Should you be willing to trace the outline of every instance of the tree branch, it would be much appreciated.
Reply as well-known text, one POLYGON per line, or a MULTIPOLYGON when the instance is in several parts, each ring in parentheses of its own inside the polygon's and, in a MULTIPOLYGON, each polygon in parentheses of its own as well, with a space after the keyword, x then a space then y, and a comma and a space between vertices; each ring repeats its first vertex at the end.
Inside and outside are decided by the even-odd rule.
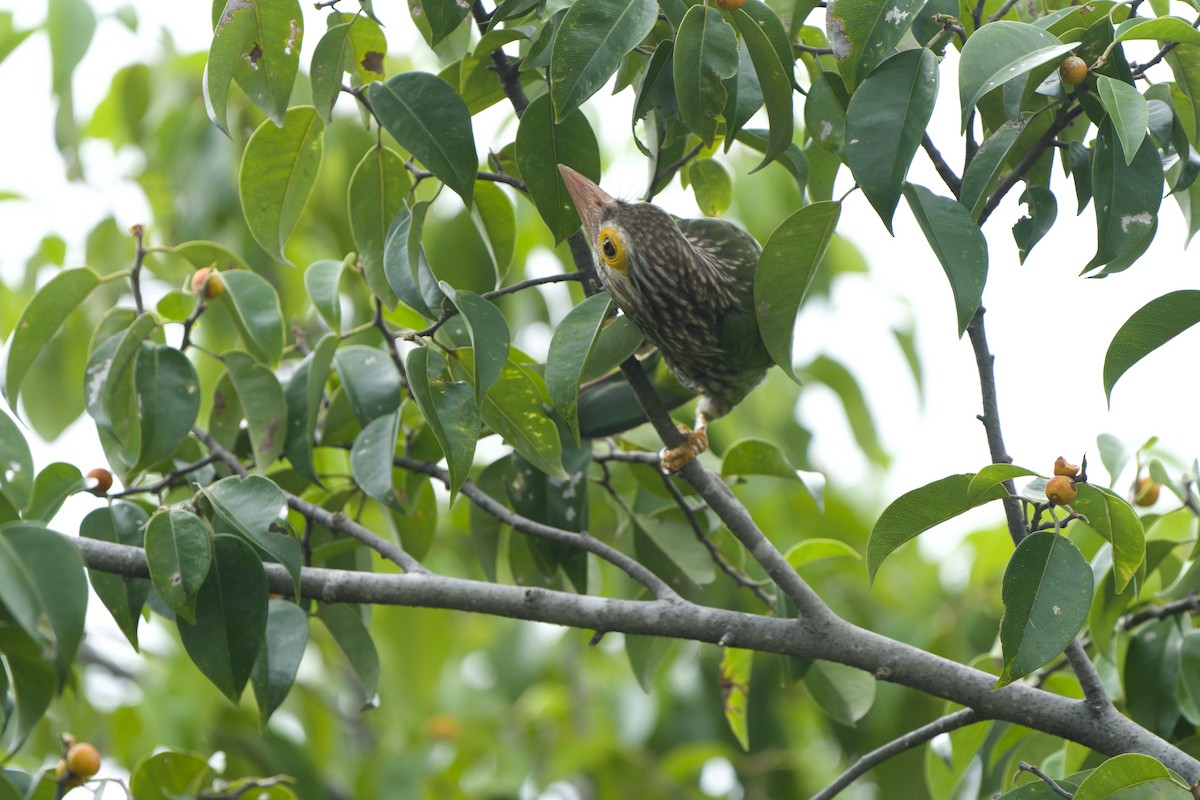
POLYGON ((905 751, 924 744, 940 734, 949 732, 983 720, 973 709, 967 708, 942 717, 903 735, 862 756, 828 786, 820 792, 813 796, 812 800, 831 800, 860 776, 889 759, 905 751))
POLYGON ((1064 111, 1026 154, 1013 170, 1002 177, 985 204, 978 220, 980 227, 996 209, 1003 198, 1019 181, 1023 180, 1026 174, 1048 149, 1053 147, 1058 135, 1083 112, 1083 107, 1077 103, 1064 111))
POLYGON ((1073 800, 1074 795, 1070 792, 1058 784, 1054 779, 1037 767, 1022 760, 1018 764, 1019 770, 1031 773, 1042 781, 1055 793, 1067 800, 1073 800))
MULTIPOLYGON (((575 281, 580 281, 585 277, 583 273, 576 272, 529 278, 499 289, 483 293, 481 297, 489 300, 536 286, 552 283, 575 281)), ((444 309, 438 319, 432 324, 424 329, 407 334, 407 338, 431 336, 446 322, 458 314, 457 308, 449 307, 444 309)))

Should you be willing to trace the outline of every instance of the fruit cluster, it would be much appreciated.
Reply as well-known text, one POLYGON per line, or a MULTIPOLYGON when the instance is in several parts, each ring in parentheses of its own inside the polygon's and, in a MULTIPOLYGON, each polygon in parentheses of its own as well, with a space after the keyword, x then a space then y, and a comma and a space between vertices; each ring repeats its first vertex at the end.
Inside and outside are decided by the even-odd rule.
POLYGON ((1079 474, 1079 467, 1066 462, 1065 458, 1061 456, 1056 459, 1054 467, 1054 476, 1047 481, 1045 491, 1048 500, 1055 505, 1068 505, 1076 499, 1077 495, 1076 481, 1079 474))
POLYGON ((62 737, 64 755, 57 764, 56 775, 59 786, 65 789, 81 786, 97 774, 100 767, 100 756, 96 747, 87 742, 75 742, 74 737, 65 733, 62 737))

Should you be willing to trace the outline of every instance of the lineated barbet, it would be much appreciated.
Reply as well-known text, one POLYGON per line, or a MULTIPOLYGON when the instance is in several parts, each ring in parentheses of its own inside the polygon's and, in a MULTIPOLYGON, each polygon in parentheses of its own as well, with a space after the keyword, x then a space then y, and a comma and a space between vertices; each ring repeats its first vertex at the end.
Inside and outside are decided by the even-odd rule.
POLYGON ((754 276, 761 248, 750 234, 730 222, 708 218, 678 221, 652 203, 629 203, 612 197, 589 179, 564 165, 558 167, 581 219, 583 231, 592 250, 598 276, 616 304, 658 349, 682 384, 702 394, 693 429, 679 425, 684 443, 663 453, 661 465, 664 471, 676 472, 708 447, 706 423, 730 411, 763 379, 771 361, 760 336, 754 308, 754 276))

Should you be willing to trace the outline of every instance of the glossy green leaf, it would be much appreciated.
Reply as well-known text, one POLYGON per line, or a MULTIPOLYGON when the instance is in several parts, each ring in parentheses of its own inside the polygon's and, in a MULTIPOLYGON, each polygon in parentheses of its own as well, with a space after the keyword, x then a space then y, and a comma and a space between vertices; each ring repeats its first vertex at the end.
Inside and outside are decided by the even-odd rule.
POLYGON ((437 178, 462 197, 465 204, 471 203, 477 168, 477 159, 470 112, 455 89, 439 77, 425 72, 413 71, 396 75, 384 82, 373 82, 368 87, 368 99, 381 124, 396 141, 437 178))
POLYGON ((726 648, 719 667, 719 676, 722 699, 726 720, 732 732, 744 751, 749 751, 749 733, 748 714, 750 681, 754 652, 750 650, 726 648))
POLYGON ((263 644, 251 674, 251 682, 259 710, 260 725, 265 726, 270 717, 288 695, 293 684, 308 641, 308 617, 302 609, 293 603, 282 599, 272 599, 268 602, 266 632, 263 644))
POLYGON ((841 0, 832 4, 827 12, 826 34, 838 63, 838 68, 848 89, 852 91, 891 53, 911 26, 924 3, 919 0, 904 0, 898 3, 885 0, 850 1, 841 0))
POLYGON ((339 288, 342 275, 346 266, 345 262, 330 259, 316 261, 308 267, 304 274, 305 287, 318 313, 335 334, 341 334, 341 297, 339 288))
POLYGON ((420 14, 428 24, 430 32, 428 42, 431 47, 437 44, 456 30, 469 12, 468 6, 455 0, 418 0, 412 8, 414 14, 419 10, 420 14))
POLYGON ((778 226, 764 246, 756 271, 754 281, 755 308, 761 337, 772 359, 790 377, 798 382, 792 362, 792 342, 796 316, 837 225, 841 208, 840 203, 818 202, 800 209, 778 226))
POLYGON ((815 501, 819 508, 823 507, 825 479, 822 474, 815 472, 807 472, 796 469, 789 461, 778 445, 761 439, 748 438, 740 440, 727 448, 722 459, 721 472, 722 477, 757 475, 763 475, 781 478, 800 483, 815 501))
POLYGON ((724 82, 727 95, 727 102, 722 114, 725 119, 724 151, 728 152, 738 134, 763 105, 764 100, 761 87, 749 51, 744 42, 739 42, 737 74, 724 82))
POLYGON ((140 452, 136 466, 146 468, 171 457, 189 434, 200 409, 200 385, 195 369, 189 359, 177 349, 164 345, 145 344, 136 359, 134 376, 135 394, 141 418, 140 452))
POLYGON ((245 146, 238 178, 239 194, 245 219, 252 235, 268 254, 278 261, 290 264, 283 252, 283 247, 296 227, 314 186, 323 155, 324 125, 313 106, 297 106, 287 110, 281 128, 268 120, 258 127, 245 146))
POLYGON ((195 624, 177 617, 180 639, 190 658, 205 676, 232 702, 237 702, 251 674, 266 632, 268 592, 266 576, 259 558, 250 547, 237 537, 220 534, 213 539, 214 558, 208 574, 197 595, 195 624))
POLYGON ((562 462, 562 446, 557 426, 545 411, 541 392, 530 377, 510 360, 506 365, 499 379, 489 392, 480 408, 480 417, 485 424, 498 434, 523 457, 543 472, 556 477, 564 477, 562 462))
POLYGON ((206 105, 210 118, 221 130, 226 131, 225 115, 230 81, 235 78, 252 102, 277 126, 286 126, 285 116, 299 64, 303 33, 303 17, 298 0, 228 0, 214 25, 214 36, 204 77, 206 105))
POLYGON ((1093 577, 1087 561, 1072 542, 1054 531, 1041 531, 1030 534, 1018 544, 1006 570, 1002 587, 1002 598, 1005 610, 1000 629, 1000 639, 1004 657, 1004 669, 996 685, 997 689, 1027 675, 1058 657, 1076 636, 1088 616, 1093 590, 1093 577))
MULTIPOLYGON (((122 576, 89 568, 89 575, 92 587, 134 649, 138 650, 138 623, 150 589, 150 582, 143 578, 126 579, 122 576)), ((110 506, 93 510, 81 522, 79 532, 83 538, 137 547, 143 546, 144 540, 143 528, 148 520, 147 514, 140 506, 126 502, 117 502, 110 506)))
POLYGON ((1126 165, 1130 165, 1137 153, 1146 135, 1149 118, 1146 100, 1133 85, 1099 74, 1095 76, 1097 91, 1102 104, 1109 115, 1114 129, 1120 141, 1126 165))
POLYGON ((898 547, 923 532, 976 506, 1006 496, 1003 488, 997 485, 990 490, 972 499, 968 494, 973 474, 960 474, 949 476, 908 492, 895 500, 885 509, 871 532, 867 546, 867 566, 869 578, 873 580, 883 560, 898 547))
POLYGON ((227 477, 201 489, 221 519, 236 533, 262 555, 283 565, 292 577, 295 590, 298 596, 302 554, 299 540, 282 525, 282 515, 286 506, 286 499, 281 489, 273 481, 258 475, 251 475, 244 478, 237 476, 227 477))
POLYGON ((493 303, 477 294, 465 291, 457 291, 446 282, 441 282, 441 289, 462 316, 473 351, 473 382, 477 406, 500 376, 508 359, 510 343, 510 334, 506 318, 493 303))
POLYGON ((477 181, 474 194, 474 215, 482 226, 490 252, 498 273, 503 277, 512 262, 516 247, 516 216, 512 201, 505 192, 491 181, 477 181))
POLYGON ((688 179, 701 212, 707 216, 714 217, 722 215, 727 211, 732 203, 733 195, 732 177, 726 167, 716 159, 702 158, 694 161, 687 167, 688 179))
POLYGON ((0 409, 0 463, 6 464, 7 468, 0 471, 0 492, 15 508, 24 508, 28 503, 32 494, 34 475, 34 464, 29 446, 19 426, 8 414, 0 409))
POLYGON ((1119 379, 1135 364, 1147 355, 1200 321, 1200 290, 1179 290, 1154 299, 1134 313, 1121 327, 1114 336, 1106 353, 1103 372, 1105 393, 1110 402, 1113 388, 1119 379))
POLYGON ((52 664, 59 692, 66 685, 75 655, 83 636, 83 626, 88 600, 88 585, 84 570, 84 564, 78 550, 67 537, 37 525, 12 523, 0 531, 0 569, 5 580, 19 572, 21 582, 10 590, 0 589, 0 599, 32 640, 45 644, 43 658, 52 664), (14 592, 31 592, 20 601, 35 613, 33 630, 26 628, 25 623, 9 601, 14 592))
POLYGON ((1075 794, 1075 800, 1108 800, 1118 798, 1125 800, 1148 800, 1153 797, 1162 800, 1192 800, 1192 793, 1175 781, 1165 766, 1149 756, 1136 753, 1127 753, 1110 758, 1095 769, 1083 780, 1075 794))
POLYGON ((284 450, 284 454, 299 474, 318 486, 321 482, 313 465, 313 448, 317 421, 338 340, 336 334, 328 334, 321 338, 292 374, 285 391, 288 411, 288 430, 284 450))
POLYGON ((85 371, 84 390, 85 408, 94 420, 101 434, 111 437, 119 451, 124 465, 132 465, 140 452, 141 418, 136 405, 134 374, 137 357, 156 324, 152 314, 142 314, 133 320, 126 329, 99 344, 89 358, 85 371))
POLYGON ((167 750, 144 757, 134 768, 130 777, 130 793, 139 800, 175 800, 180 797, 193 797, 202 791, 210 770, 206 759, 197 754, 175 750, 167 750))
POLYGON ((29 520, 49 524, 69 495, 86 490, 86 484, 80 471, 74 464, 56 462, 46 466, 35 478, 32 496, 25 518, 29 520))
POLYGON ((846 159, 854 177, 890 232, 893 216, 903 188, 905 176, 930 120, 938 87, 937 59, 929 50, 918 49, 901 52, 881 64, 858 88, 851 98, 846 117, 846 159))
POLYGON ((606 83, 620 65, 621 60, 650 33, 658 14, 658 5, 652 0, 575 0, 569 7, 551 47, 550 64, 550 94, 553 104, 553 119, 562 122, 606 83))
POLYGON ((545 381, 551 402, 566 422, 576 441, 579 442, 578 404, 581 375, 606 320, 611 303, 608 293, 600 292, 586 299, 571 310, 556 327, 549 346, 545 370, 545 381))
POLYGON ((737 9, 732 14, 732 20, 748 50, 760 87, 767 113, 769 131, 762 161, 751 172, 756 171, 779 158, 792 146, 793 130, 792 74, 791 61, 782 64, 774 45, 768 35, 744 9, 737 9))
POLYGON ((980 305, 987 277, 988 261, 987 242, 971 214, 964 205, 952 199, 939 196, 924 187, 910 183, 904 183, 904 196, 931 248, 941 264, 951 286, 957 314, 958 332, 960 338, 980 305))
POLYGON ((1029 121, 1028 115, 1023 115, 1015 120, 1008 120, 988 136, 979 148, 964 174, 959 200, 970 212, 972 219, 978 219, 987 198, 987 193, 993 181, 1000 172, 1017 140, 1029 121))
POLYGON ((1191 45, 1200 45, 1200 33, 1187 21, 1181 18, 1172 16, 1164 16, 1153 19, 1142 17, 1131 17, 1118 25, 1114 33, 1114 40, 1119 42, 1137 40, 1173 41, 1191 45))
POLYGON ((1022 467, 1011 464, 993 464, 983 468, 972 476, 967 489, 967 501, 972 504, 992 495, 996 487, 1007 481, 1013 480, 1014 478, 1032 476, 1037 474, 1022 467))
POLYGON ((1086 518, 1088 525, 1113 544, 1113 558, 1117 593, 1121 594, 1136 574, 1144 559, 1146 543, 1141 521, 1132 507, 1122 498, 1112 492, 1089 483, 1078 483, 1078 495, 1071 507, 1086 518))
POLYGON ((385 241, 384 260, 384 276, 387 280, 381 285, 371 283, 378 278, 366 275, 371 291, 390 307, 397 298, 410 308, 429 319, 438 316, 433 309, 440 307, 442 295, 426 259, 421 239, 427 203, 416 203, 411 211, 404 206, 392 221, 385 241))
POLYGON ((281 455, 287 432, 287 409, 285 396, 279 381, 272 372, 241 351, 229 351, 222 356, 228 375, 237 394, 247 425, 256 465, 260 471, 264 471, 281 455))
POLYGON ((68 315, 85 300, 100 281, 99 275, 88 267, 61 271, 38 290, 21 312, 7 346, 4 389, 4 397, 15 409, 22 381, 43 348, 60 328, 68 315))
POLYGON ((832 662, 817 661, 804 675, 805 686, 824 712, 836 721, 846 726, 855 726, 871 708, 875 700, 876 682, 871 674, 848 666, 832 662))
POLYGON ((445 359, 436 351, 426 347, 413 349, 407 356, 406 367, 410 392, 434 434, 446 458, 450 477, 450 491, 453 496, 466 479, 472 463, 480 426, 480 409, 476 406, 474 390, 468 382, 450 380, 445 359))
POLYGON ((725 20, 721 12, 714 7, 695 5, 685 15, 676 35, 673 63, 673 79, 681 117, 690 130, 697 135, 706 146, 712 145, 717 127, 718 116, 725 107, 727 96, 723 81, 735 75, 738 68, 738 42, 733 29, 725 20))
POLYGON ((333 363, 358 422, 363 425, 378 417, 391 413, 399 407, 401 392, 400 374, 395 364, 382 349, 362 345, 346 345, 338 348, 333 363))
POLYGON ((846 108, 848 104, 848 96, 840 77, 830 72, 821 72, 813 78, 804 106, 805 126, 815 142, 823 148, 837 154, 844 154, 846 139, 846 108))
POLYGON ((345 67, 345 59, 352 23, 344 22, 329 27, 318 42, 312 54, 309 71, 312 88, 312 101, 322 120, 327 124, 331 123, 333 118, 333 108, 342 90, 345 67))
POLYGON ((1027 215, 1017 220, 1013 227, 1013 236, 1019 250, 1019 259, 1022 264, 1029 252, 1051 229, 1057 215, 1057 201, 1055 195, 1045 186, 1027 186, 1019 199, 1028 208, 1027 215))
POLYGON ((378 703, 377 695, 380 672, 379 658, 370 634, 357 610, 350 605, 321 603, 318 608, 318 616, 332 635, 339 648, 343 652, 361 683, 364 708, 378 703))
MULTIPOLYGON (((377 146, 370 149, 356 167, 350 179, 347 202, 351 229, 367 278, 368 284, 377 295, 387 284, 384 262, 385 245, 392 222, 400 211, 413 184, 403 160, 397 152, 389 148, 377 146)), ((379 295, 389 308, 395 301, 392 296, 379 295)))
POLYGON ((971 112, 984 95, 999 86, 1041 65, 1061 57, 1076 47, 1075 43, 1064 44, 1054 35, 1036 26, 1021 22, 1001 20, 984 26, 970 35, 962 49, 959 65, 959 88, 963 132, 971 112))
POLYGON ((210 531, 201 519, 193 513, 181 508, 172 508, 159 511, 150 518, 145 535, 145 549, 153 586, 159 597, 178 617, 190 621, 195 621, 197 595, 209 572, 213 557, 210 531))
POLYGON ((403 512, 404 508, 397 494, 393 480, 393 464, 400 427, 399 411, 376 418, 366 425, 356 438, 350 452, 350 466, 355 482, 367 496, 390 508, 403 512))
POLYGON ((533 101, 521 117, 516 138, 516 162, 534 204, 558 243, 580 227, 580 219, 558 169, 559 164, 571 167, 595 182, 599 182, 601 169, 598 143, 590 124, 581 112, 560 115, 557 124, 548 95, 533 101))
POLYGON ((788 549, 784 557, 792 567, 797 569, 809 563, 829 558, 848 557, 861 560, 861 555, 850 545, 839 540, 824 538, 805 539, 788 549))

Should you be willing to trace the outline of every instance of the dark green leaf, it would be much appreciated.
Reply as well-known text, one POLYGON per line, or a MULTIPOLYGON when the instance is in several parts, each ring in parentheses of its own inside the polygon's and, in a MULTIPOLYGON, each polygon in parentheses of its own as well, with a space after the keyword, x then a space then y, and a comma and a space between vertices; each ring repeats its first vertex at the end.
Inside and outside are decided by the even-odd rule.
POLYGON ((251 675, 252 686, 259 709, 260 725, 265 726, 270 717, 287 696, 294 682, 308 639, 308 619, 303 610, 293 603, 280 599, 273 599, 268 602, 268 609, 265 638, 251 675))
POLYGON ((256 464, 260 471, 264 471, 281 455, 287 432, 287 407, 284 391, 273 373, 241 351, 229 351, 222 356, 226 366, 227 373, 237 394, 247 425, 256 464))
POLYGON ((754 475, 768 475, 800 483, 815 501, 820 509, 823 505, 823 499, 825 484, 824 476, 815 472, 803 472, 795 468, 788 460, 778 445, 761 439, 742 439, 729 446, 722 459, 721 472, 722 477, 754 475))
MULTIPOLYGON (((988 261, 987 242, 971 214, 964 205, 952 199, 939 196, 918 184, 904 183, 904 195, 926 238, 942 266, 950 283, 956 307, 959 337, 961 337, 980 304, 987 277, 988 261)), ((864 92, 870 81, 863 86, 864 92)))
POLYGON ((1073 43, 1063 44, 1056 36, 1034 25, 1013 21, 1002 20, 985 25, 971 34, 961 52, 959 67, 959 86, 962 126, 965 132, 968 117, 979 101, 991 90, 1041 65, 1061 57, 1077 46, 1073 43))
POLYGON ((475 404, 473 389, 468 382, 450 380, 445 359, 436 351, 422 346, 411 351, 406 360, 409 388, 418 406, 434 434, 446 457, 450 478, 450 491, 453 496, 465 480, 472 463, 480 426, 480 410, 475 404))
POLYGON ((457 291, 446 282, 441 282, 442 291, 460 313, 464 321, 473 351, 473 382, 477 406, 500 376, 508 359, 510 342, 510 332, 504 316, 494 304, 479 295, 465 291, 457 291))
POLYGON ((1115 334, 1106 354, 1103 374, 1106 398, 1111 399, 1112 390, 1118 380, 1135 364, 1150 353, 1200 321, 1200 290, 1179 290, 1154 299, 1133 314, 1115 334))
POLYGON ((744 126, 763 105, 764 100, 761 87, 749 51, 744 42, 739 42, 737 74, 724 82, 728 98, 723 114, 726 124, 724 150, 727 152, 744 126))
POLYGON ((726 167, 719 161, 709 158, 700 158, 688 165, 687 175, 701 212, 707 216, 714 217, 722 215, 729 209, 733 198, 732 177, 726 167))
POLYGON ((1008 120, 989 135, 980 147, 964 174, 959 200, 970 212, 972 219, 977 219, 982 210, 993 180, 1000 172, 1008 156, 1031 117, 1023 115, 1016 120, 1008 120))
MULTIPOLYGON (((150 588, 150 582, 142 578, 128 579, 115 574, 89 569, 89 575, 93 590, 112 615, 114 620, 134 648, 138 649, 138 622, 150 588)), ((144 540, 143 528, 148 519, 146 512, 133 503, 117 502, 111 506, 94 510, 85 517, 80 526, 80 536, 84 538, 137 547, 143 546, 144 540)))
POLYGON ((515 252, 517 231, 516 226, 516 216, 512 201, 504 191, 490 181, 477 181, 474 196, 474 212, 485 233, 489 250, 498 273, 503 277, 511 264, 515 252))
POLYGON ((299 540, 281 525, 281 514, 286 507, 286 499, 281 489, 273 481, 258 475, 251 475, 247 477, 229 476, 201 489, 217 513, 231 529, 263 555, 282 564, 293 578, 295 591, 298 597, 301 565, 301 550, 299 540))
POLYGON ((1029 185, 1021 195, 1020 202, 1027 206, 1029 212, 1014 224, 1013 229, 1014 238, 1019 249, 1019 259, 1022 264, 1029 252, 1050 230, 1056 218, 1057 212, 1057 203, 1055 195, 1046 187, 1029 185))
POLYGON ((571 310, 555 329, 546 360, 545 379, 551 402, 566 422, 578 443, 579 439, 578 409, 579 387, 584 366, 598 338, 611 303, 607 293, 602 292, 588 298, 571 310))
POLYGON ((1105 121, 1099 127, 1093 160, 1092 185, 1096 211, 1098 246, 1096 254, 1083 271, 1088 272, 1102 266, 1101 276, 1125 269, 1144 252, 1152 239, 1157 225, 1157 216, 1163 190, 1163 177, 1161 160, 1152 141, 1144 140, 1132 163, 1127 164, 1120 153, 1111 121, 1105 121))
POLYGON ((56 678, 50 662, 43 656, 43 645, 29 636, 19 627, 5 625, 0 627, 0 666, 6 662, 12 676, 9 695, 15 708, 10 707, 6 697, 0 722, 6 722, 14 711, 15 726, 11 727, 10 752, 16 752, 38 724, 42 722, 56 690, 56 678))
POLYGON ((781 156, 792 146, 793 128, 791 61, 786 64, 781 63, 774 44, 755 19, 743 9, 737 9, 732 14, 733 22, 748 50, 756 73, 768 116, 769 132, 763 160, 752 171, 757 171, 781 156))
POLYGON ((911 26, 924 3, 919 0, 907 0, 897 3, 886 0, 840 0, 829 6, 826 22, 826 35, 838 61, 838 68, 848 89, 852 91, 891 53, 911 26))
POLYGON ((189 511, 179 508, 163 509, 150 518, 145 535, 145 550, 153 585, 160 599, 180 618, 195 622, 197 596, 210 568, 212 560, 212 547, 209 529, 199 517, 189 511))
POLYGON ((57 462, 46 466, 35 478, 32 496, 28 510, 25 515, 26 519, 48 524, 59 510, 66 498, 75 493, 86 490, 86 485, 80 470, 72 464, 57 462))
POLYGON ((361 258, 369 287, 389 308, 395 304, 395 296, 382 292, 388 287, 384 264, 385 245, 392 222, 403 207, 405 198, 412 188, 412 181, 400 155, 390 148, 376 146, 369 150, 359 163, 351 177, 348 190, 348 206, 351 230, 361 258))
POLYGON ((428 318, 437 317, 433 309, 440 307, 442 295, 426 259, 421 239, 427 203, 415 203, 411 212, 403 206, 391 223, 385 243, 384 258, 384 285, 371 286, 372 276, 367 276, 368 284, 376 295, 387 305, 389 300, 395 297, 420 314, 428 318))
POLYGON ((326 334, 296 368, 289 381, 285 393, 288 410, 288 428, 284 453, 298 473, 315 484, 321 483, 313 465, 313 448, 317 421, 338 340, 336 334, 326 334))
POLYGON ((718 116, 725 106, 727 95, 722 81, 735 75, 738 68, 738 44, 736 35, 719 10, 705 5, 695 5, 690 8, 679 27, 675 42, 676 51, 673 61, 673 79, 680 112, 684 122, 701 140, 707 146, 711 146, 716 132, 718 116))
POLYGON ((804 674, 804 683, 822 710, 833 719, 846 726, 855 726, 871 708, 875 698, 876 682, 873 676, 869 673, 837 663, 818 661, 804 674))
POLYGON ((470 9, 466 5, 455 0, 417 0, 410 8, 413 14, 419 14, 426 22, 429 28, 428 44, 432 47, 454 32, 465 18, 470 9))
POLYGON ((1179 17, 1163 16, 1156 19, 1147 19, 1143 17, 1130 17, 1116 27, 1114 41, 1147 40, 1173 41, 1191 45, 1200 45, 1200 33, 1187 21, 1179 17))
POLYGON ((345 67, 345 57, 348 51, 347 45, 352 23, 346 22, 330 26, 318 42, 313 52, 309 72, 312 88, 313 103, 322 120, 327 124, 332 122, 334 106, 342 90, 345 67))
POLYGON ((377 693, 380 668, 378 655, 373 641, 361 617, 354 607, 348 605, 321 603, 318 609, 318 616, 325 625, 344 654, 361 682, 364 708, 376 705, 378 701, 377 693))
POLYGON ((569 7, 551 47, 550 66, 550 96, 553 101, 554 120, 563 121, 606 83, 619 66, 623 57, 637 46, 650 33, 659 12, 655 0, 575 0, 569 7))
POLYGON ((1147 102, 1134 86, 1104 75, 1096 75, 1096 86, 1100 100, 1111 119, 1115 131, 1121 143, 1126 165, 1131 164, 1139 149, 1146 135, 1149 118, 1147 102))
POLYGON ((393 464, 400 426, 399 411, 376 418, 367 424, 356 438, 350 453, 350 466, 355 482, 366 495, 388 507, 402 512, 404 508, 398 497, 393 481, 393 464))
POLYGON ((595 182, 600 180, 601 167, 598 142, 584 114, 574 112, 560 116, 556 125, 550 99, 544 96, 533 101, 521 117, 516 140, 516 161, 522 177, 539 212, 557 243, 579 228, 580 220, 558 169, 559 164, 571 167, 595 182))
POLYGON ((844 85, 836 74, 829 72, 822 72, 813 78, 804 107, 805 125, 814 141, 825 149, 838 154, 844 153, 846 141, 846 109, 849 101, 844 85))
POLYGON ((346 345, 338 348, 333 363, 359 424, 364 425, 376 418, 391 413, 399 407, 401 392, 400 374, 395 364, 382 349, 362 345, 346 345))
POLYGON ((564 477, 562 462, 562 446, 557 426, 546 413, 541 392, 530 376, 510 360, 506 365, 499 379, 489 392, 479 410, 482 421, 539 470, 555 477, 564 477))
POLYGON ((192 364, 182 352, 169 346, 145 344, 137 357, 134 375, 135 395, 141 418, 140 453, 135 467, 146 468, 171 457, 188 436, 198 414, 200 405, 200 391, 199 380, 192 364))
POLYGON ((9 415, 0 410, 0 462, 8 465, 6 469, 0 470, 0 492, 14 507, 23 508, 28 504, 33 490, 34 468, 31 451, 21 430, 9 415))

